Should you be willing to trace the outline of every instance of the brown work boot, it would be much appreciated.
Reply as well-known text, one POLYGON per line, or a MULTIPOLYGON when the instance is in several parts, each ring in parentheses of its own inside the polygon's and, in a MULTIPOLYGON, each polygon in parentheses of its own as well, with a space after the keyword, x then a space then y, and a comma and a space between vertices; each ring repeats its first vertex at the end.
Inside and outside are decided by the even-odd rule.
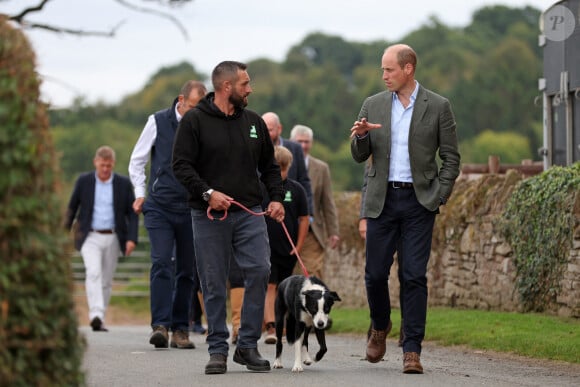
POLYGON ((173 332, 171 339, 171 348, 188 349, 194 349, 195 347, 194 343, 189 339, 189 332, 182 330, 177 330, 173 332))
POLYGON ((405 352, 403 362, 404 360, 404 368, 403 373, 408 374, 423 374, 423 368, 420 361, 420 355, 416 352, 405 352))
POLYGON ((276 344, 277 341, 275 328, 275 324, 274 322, 270 322, 266 324, 266 336, 264 342, 266 344, 276 344))
POLYGON ((163 326, 155 326, 152 333, 151 333, 149 342, 157 348, 168 348, 169 335, 168 334, 167 329, 163 326))
POLYGON ((384 330, 376 330, 372 328, 370 330, 370 336, 367 343, 366 356, 367 360, 372 363, 376 363, 380 361, 383 357, 386 351, 386 338, 390 331, 392 327, 392 323, 389 319, 388 327, 384 330))

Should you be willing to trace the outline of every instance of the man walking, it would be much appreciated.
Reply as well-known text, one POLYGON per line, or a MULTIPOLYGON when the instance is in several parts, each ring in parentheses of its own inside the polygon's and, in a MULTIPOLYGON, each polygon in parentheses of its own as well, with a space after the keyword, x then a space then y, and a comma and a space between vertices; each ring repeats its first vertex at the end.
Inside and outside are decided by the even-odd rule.
POLYGON ((191 349, 196 347, 189 337, 189 318, 193 295, 197 297, 198 282, 193 241, 193 235, 188 200, 188 193, 175 177, 171 167, 173 143, 178 124, 186 112, 193 108, 206 93, 206 88, 202 82, 190 80, 183 85, 179 95, 173 102, 172 106, 149 116, 148 120, 135 146, 130 159, 129 170, 136 197, 132 207, 136 213, 144 212, 145 226, 148 231, 151 247, 150 296, 151 324, 152 332, 148 341, 156 348, 167 348, 169 344, 169 329, 173 332, 171 339, 171 348, 191 349), (151 157, 151 174, 148 185, 148 195, 145 201, 145 167, 151 157))
POLYGON ((207 343, 210 359, 205 368, 205 374, 223 374, 227 371, 228 342, 229 333, 226 323, 226 310, 227 284, 230 258, 233 256, 242 272, 245 285, 240 329, 233 360, 253 371, 270 371, 270 363, 260 355, 256 346, 261 334, 265 297, 270 268, 270 250, 264 216, 255 216, 233 204, 234 200, 254 212, 261 212, 262 195, 260 181, 265 185, 271 200, 265 213, 280 223, 284 218, 284 208, 282 204, 284 193, 279 167, 274 158, 274 148, 263 120, 254 112, 246 109, 248 96, 252 91, 246 64, 227 60, 217 65, 212 72, 212 81, 215 91, 208 94, 198 105, 184 116, 177 131, 173 153, 173 169, 176 177, 186 188, 189 193, 196 255, 208 325, 207 343))
POLYGON ((386 338, 391 328, 388 278, 395 251, 397 251, 401 272, 402 307, 404 336, 403 343, 403 373, 423 373, 420 357, 425 331, 427 304, 427 268, 430 252, 433 228, 438 208, 448 200, 459 172, 460 157, 457 144, 456 123, 448 100, 422 87, 414 78, 418 58, 412 48, 401 43, 387 48, 382 57, 383 80, 388 90, 367 98, 351 130, 351 154, 356 162, 365 162, 372 154, 372 161, 368 170, 367 188, 361 217, 367 218, 365 281, 372 325, 367 346, 367 361, 378 363, 386 352, 386 338), (442 160, 441 167, 438 167, 437 156, 442 160))
POLYGON ((89 313, 90 324, 93 331, 107 331, 104 324, 106 311, 111 297, 113 277, 116 269, 118 258, 121 254, 128 256, 132 253, 138 241, 138 215, 133 212, 132 207, 134 197, 130 181, 127 177, 113 173, 116 158, 114 150, 108 146, 102 146, 97 149, 93 162, 96 171, 82 174, 77 180, 69 202, 66 217, 66 228, 70 230, 76 218, 74 238, 75 246, 80 252, 85 266, 85 284, 89 313))

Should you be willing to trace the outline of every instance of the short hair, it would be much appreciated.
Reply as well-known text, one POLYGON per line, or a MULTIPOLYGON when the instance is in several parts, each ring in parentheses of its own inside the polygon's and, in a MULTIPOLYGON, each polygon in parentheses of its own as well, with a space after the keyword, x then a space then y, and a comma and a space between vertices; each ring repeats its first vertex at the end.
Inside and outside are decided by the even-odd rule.
POLYGON ((386 48, 384 51, 385 54, 388 50, 396 50, 397 60, 398 65, 403 69, 406 64, 410 64, 413 66, 413 70, 416 70, 418 60, 416 52, 409 46, 405 44, 395 44, 386 48))
POLYGON ((304 125, 298 124, 292 128, 292 129, 290 133, 290 138, 292 139, 294 138, 298 135, 304 135, 308 136, 312 141, 313 137, 313 130, 309 127, 304 125))
POLYGON ((116 158, 115 151, 109 146, 104 145, 104 146, 99 147, 96 151, 95 155, 95 159, 100 158, 106 160, 111 160, 115 161, 116 158))
POLYGON ((282 124, 281 123, 279 116, 275 113, 270 111, 271 112, 267 112, 263 114, 262 113, 262 118, 267 115, 271 117, 275 122, 278 125, 282 124))
POLYGON ((184 96, 184 98, 188 98, 193 90, 197 90, 200 96, 201 95, 205 95, 207 92, 206 86, 203 82, 195 80, 190 80, 184 83, 179 94, 184 96))
POLYGON ((405 45, 401 45, 401 47, 397 53, 397 61, 400 67, 402 68, 408 63, 412 65, 414 70, 416 69, 417 63, 417 55, 415 51, 409 46, 405 45))
POLYGON ((238 76, 238 71, 241 70, 243 71, 247 69, 247 65, 245 63, 234 61, 223 61, 217 65, 214 69, 212 73, 212 83, 215 91, 221 90, 223 82, 227 80, 236 80, 238 76))
POLYGON ((284 170, 288 169, 291 165, 293 160, 293 156, 291 152, 286 148, 283 146, 275 146, 274 153, 275 158, 281 169, 284 170))

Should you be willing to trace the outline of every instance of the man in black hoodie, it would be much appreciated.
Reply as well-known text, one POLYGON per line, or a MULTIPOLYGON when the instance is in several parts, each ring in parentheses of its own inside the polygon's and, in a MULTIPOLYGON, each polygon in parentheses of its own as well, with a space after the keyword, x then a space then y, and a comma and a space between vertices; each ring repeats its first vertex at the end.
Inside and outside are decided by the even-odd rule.
POLYGON ((244 275, 245 289, 239 335, 233 360, 253 371, 270 371, 270 363, 261 357, 257 349, 257 343, 260 338, 265 297, 270 268, 270 251, 265 220, 262 216, 255 216, 232 204, 234 200, 256 213, 261 211, 262 194, 259 179, 265 184, 271 200, 266 211, 267 215, 281 223, 285 217, 282 202, 284 195, 280 170, 274 159, 274 149, 265 123, 257 113, 246 109, 248 96, 252 91, 246 65, 240 62, 224 61, 216 66, 212 74, 212 81, 215 92, 211 92, 182 118, 175 139, 173 153, 173 170, 176 177, 188 190, 192 216, 195 251, 209 329, 207 340, 210 359, 205 368, 205 374, 223 374, 227 371, 228 339, 229 334, 226 322, 226 302, 229 259, 233 256, 244 275))

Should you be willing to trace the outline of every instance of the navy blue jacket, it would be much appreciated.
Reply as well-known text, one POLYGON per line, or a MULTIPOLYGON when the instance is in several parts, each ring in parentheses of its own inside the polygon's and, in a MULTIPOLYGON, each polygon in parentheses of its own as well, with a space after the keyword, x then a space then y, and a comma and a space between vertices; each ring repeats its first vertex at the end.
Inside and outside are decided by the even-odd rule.
MULTIPOLYGON (((96 180, 95 171, 83 173, 77 180, 68 205, 65 227, 70 230, 76 217, 77 223, 75 230, 75 249, 80 250, 91 228, 94 204, 94 199, 96 180)), ((120 245, 121 251, 125 254, 126 241, 130 240, 136 243, 138 242, 138 216, 133 210, 132 205, 135 199, 132 185, 128 177, 122 176, 117 174, 113 174, 113 199, 115 223, 115 231, 120 245)))
POLYGON ((174 138, 178 125, 175 109, 178 99, 176 98, 171 108, 165 109, 154 114, 157 131, 156 140, 152 148, 151 153, 150 177, 148 185, 148 195, 147 200, 151 200, 165 209, 175 212, 189 212, 190 208, 188 202, 188 193, 184 186, 175 178, 172 167, 172 154, 174 138))

